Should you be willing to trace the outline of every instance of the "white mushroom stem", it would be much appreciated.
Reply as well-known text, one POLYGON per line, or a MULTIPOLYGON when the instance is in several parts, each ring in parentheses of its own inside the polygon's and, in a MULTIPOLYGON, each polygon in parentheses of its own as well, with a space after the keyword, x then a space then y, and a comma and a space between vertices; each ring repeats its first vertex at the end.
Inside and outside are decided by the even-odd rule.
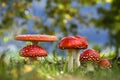
POLYGON ((94 71, 94 65, 93 67, 92 63, 87 63, 87 71, 94 71))
POLYGON ((79 60, 80 54, 79 55, 79 50, 74 50, 76 51, 75 56, 75 65, 77 69, 81 64, 79 60))
POLYGON ((73 70, 73 50, 69 49, 67 55, 68 53, 69 58, 68 63, 68 72, 72 72, 73 70))

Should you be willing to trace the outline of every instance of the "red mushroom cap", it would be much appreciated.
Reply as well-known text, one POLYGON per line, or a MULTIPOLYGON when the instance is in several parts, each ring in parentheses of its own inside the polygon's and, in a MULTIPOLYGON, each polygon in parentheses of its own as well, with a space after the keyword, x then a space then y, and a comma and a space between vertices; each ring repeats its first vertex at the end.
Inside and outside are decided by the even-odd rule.
POLYGON ((39 35, 31 34, 27 34, 25 35, 19 35, 15 37, 15 40, 26 41, 35 41, 46 42, 50 42, 58 40, 57 39, 57 37, 56 36, 44 35, 39 35))
POLYGON ((110 68, 111 66, 110 62, 108 62, 110 61, 106 59, 102 59, 99 63, 99 66, 102 68, 110 68))
POLYGON ((82 49, 86 49, 88 47, 88 43, 86 39, 84 37, 77 35, 73 37, 77 38, 79 41, 80 41, 82 45, 80 45, 82 49))
POLYGON ((100 60, 100 56, 95 50, 91 49, 86 49, 88 50, 83 51, 80 56, 80 61, 83 62, 88 62, 86 61, 95 62, 97 63, 100 62, 101 58, 100 60))
POLYGON ((47 56, 47 53, 45 49, 39 46, 34 45, 31 45, 27 46, 21 49, 20 52, 20 56, 27 57, 38 57, 47 56))
POLYGON ((72 36, 68 36, 70 37, 64 37, 60 42, 58 46, 60 49, 77 49, 81 48, 80 44, 81 46, 82 44, 79 40, 72 36))

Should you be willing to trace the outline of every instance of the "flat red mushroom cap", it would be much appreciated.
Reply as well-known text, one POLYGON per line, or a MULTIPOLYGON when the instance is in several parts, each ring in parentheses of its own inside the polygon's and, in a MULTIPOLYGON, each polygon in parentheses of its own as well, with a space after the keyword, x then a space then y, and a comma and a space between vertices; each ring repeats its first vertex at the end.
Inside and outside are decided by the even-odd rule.
POLYGON ((68 36, 70 37, 66 37, 61 40, 58 46, 60 49, 78 49, 82 47, 78 45, 82 45, 82 43, 74 37, 72 36, 68 36))
POLYGON ((25 35, 19 35, 15 37, 15 40, 26 41, 34 41, 47 42, 57 41, 57 37, 56 36, 46 35, 41 35, 31 34, 27 34, 25 35))
POLYGON ((80 61, 83 62, 88 62, 86 61, 95 62, 97 63, 100 62, 101 58, 100 60, 100 56, 95 50, 91 49, 86 49, 88 50, 83 51, 80 56, 80 61))
POLYGON ((42 57, 47 56, 47 53, 45 49, 39 46, 35 45, 30 45, 25 47, 20 50, 20 56, 27 57, 42 57))
POLYGON ((84 37, 77 35, 73 37, 77 38, 81 43, 82 44, 78 46, 81 46, 82 49, 86 49, 88 47, 88 43, 86 39, 84 37))
POLYGON ((111 66, 111 65, 109 61, 110 60, 104 59, 102 59, 99 63, 99 67, 104 68, 110 68, 111 66))

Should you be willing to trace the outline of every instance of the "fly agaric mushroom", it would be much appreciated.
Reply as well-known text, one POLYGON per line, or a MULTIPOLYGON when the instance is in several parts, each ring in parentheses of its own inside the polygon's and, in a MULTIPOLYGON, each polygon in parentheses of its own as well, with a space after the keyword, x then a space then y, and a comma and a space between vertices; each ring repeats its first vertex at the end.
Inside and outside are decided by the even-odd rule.
POLYGON ((47 56, 47 53, 45 49, 39 46, 35 45, 30 45, 28 46, 27 46, 21 49, 19 54, 21 55, 19 56, 27 57, 31 60, 33 61, 37 59, 37 57, 43 57, 47 56))
POLYGON ((25 41, 29 41, 32 42, 32 45, 37 45, 39 41, 40 42, 52 42, 57 40, 57 37, 55 36, 45 35, 41 35, 31 34, 28 34, 24 35, 19 35, 15 37, 15 40, 25 41))
POLYGON ((104 68, 107 69, 111 67, 111 65, 109 61, 110 60, 104 59, 103 59, 98 63, 100 64, 98 64, 100 68, 104 68))
POLYGON ((68 52, 67 53, 69 57, 68 64, 68 70, 69 72, 73 70, 73 52, 72 54, 73 49, 78 49, 80 47, 77 45, 81 45, 80 41, 75 38, 76 37, 70 36, 68 37, 64 37, 60 42, 58 45, 59 48, 62 49, 68 49, 68 52))
POLYGON ((84 37, 77 35, 73 37, 77 38, 80 44, 76 46, 78 46, 78 49, 77 47, 76 51, 75 55, 76 53, 75 58, 75 63, 76 67, 79 67, 81 63, 80 64, 79 57, 80 56, 79 51, 81 49, 86 49, 88 47, 88 43, 86 39, 84 37))
MULTIPOLYGON (((28 41, 32 42, 32 45, 37 45, 39 41, 40 42, 52 42, 57 40, 57 38, 58 37, 49 35, 45 35, 31 34, 28 34, 24 35, 19 35, 15 37, 15 40, 24 41, 28 41)), ((32 51, 32 49, 29 50, 32 51)), ((34 49, 35 49, 35 48, 34 47, 34 49)), ((30 53, 30 52, 29 51, 29 53, 30 53)), ((24 56, 25 56, 25 55, 24 54, 24 56)), ((29 54, 29 56, 30 56, 30 55, 29 54)))
POLYGON ((86 49, 88 50, 84 50, 81 54, 80 57, 80 61, 83 62, 87 62, 87 70, 90 71, 94 71, 94 67, 93 67, 92 63, 99 63, 101 59, 100 60, 100 56, 98 52, 92 49, 86 49))

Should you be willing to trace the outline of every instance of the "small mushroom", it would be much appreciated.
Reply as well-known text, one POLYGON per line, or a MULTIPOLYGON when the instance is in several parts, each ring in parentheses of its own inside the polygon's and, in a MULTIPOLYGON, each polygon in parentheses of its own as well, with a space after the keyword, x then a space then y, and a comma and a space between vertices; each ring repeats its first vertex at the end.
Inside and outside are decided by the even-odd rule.
POLYGON ((78 47, 78 48, 74 50, 76 51, 75 55, 76 53, 75 58, 75 63, 76 67, 79 67, 81 64, 79 60, 79 55, 80 57, 79 50, 84 49, 86 49, 88 47, 88 43, 86 39, 84 37, 77 35, 75 36, 74 36, 79 42, 81 44, 77 45, 78 47))
POLYGON ((100 64, 98 64, 100 68, 103 68, 108 69, 112 66, 111 65, 108 59, 103 59, 98 63, 100 64))
POLYGON ((32 42, 32 45, 37 45, 39 41, 40 42, 52 42, 57 41, 57 37, 55 36, 48 35, 44 35, 32 34, 28 34, 24 35, 19 35, 15 37, 15 40, 24 41, 28 41, 32 42))
POLYGON ((35 45, 31 45, 27 46, 21 49, 19 55, 20 53, 20 56, 24 57, 28 57, 30 61, 31 60, 32 61, 37 60, 37 57, 44 57, 48 55, 45 49, 39 46, 35 45))
POLYGON ((90 71, 94 71, 94 68, 92 64, 95 63, 99 63, 101 59, 100 60, 100 56, 97 51, 96 51, 92 49, 87 49, 83 51, 80 56, 80 61, 84 63, 85 61, 87 64, 87 70, 90 71))
POLYGON ((80 41, 78 41, 75 37, 71 36, 68 36, 70 37, 64 37, 60 42, 58 45, 59 48, 62 49, 68 49, 68 52, 67 53, 69 57, 68 64, 68 72, 73 71, 73 52, 72 54, 73 49, 76 49, 80 46, 76 46, 81 44, 80 41))

